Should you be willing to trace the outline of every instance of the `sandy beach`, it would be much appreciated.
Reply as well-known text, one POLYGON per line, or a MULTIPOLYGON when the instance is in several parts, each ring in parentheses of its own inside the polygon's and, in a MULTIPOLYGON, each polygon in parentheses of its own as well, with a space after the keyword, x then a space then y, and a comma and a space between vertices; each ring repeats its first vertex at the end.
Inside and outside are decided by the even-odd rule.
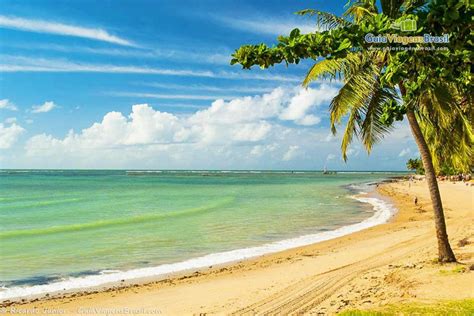
POLYGON ((346 309, 375 309, 385 305, 412 302, 432 303, 447 300, 474 298, 474 275, 472 270, 474 262, 474 187, 459 183, 439 183, 446 213, 449 238, 460 263, 443 265, 436 264, 436 242, 427 186, 422 180, 412 183, 402 181, 378 185, 379 193, 392 201, 399 210, 395 217, 388 223, 332 240, 240 262, 223 267, 212 267, 203 271, 196 271, 163 280, 100 292, 78 293, 57 298, 48 298, 6 306, 6 313, 30 312, 36 309, 36 313, 87 314, 123 314, 128 311, 144 314, 184 315, 189 314, 280 314, 299 313, 334 314, 346 309), (415 195, 418 199, 418 205, 413 204, 415 195))

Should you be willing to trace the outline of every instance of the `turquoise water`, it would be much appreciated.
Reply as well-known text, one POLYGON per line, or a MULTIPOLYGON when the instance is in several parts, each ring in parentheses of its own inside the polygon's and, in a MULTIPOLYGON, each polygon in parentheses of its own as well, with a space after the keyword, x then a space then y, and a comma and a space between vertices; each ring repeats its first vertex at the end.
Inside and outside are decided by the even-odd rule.
POLYGON ((0 284, 6 288, 48 283, 70 277, 96 274, 105 270, 126 270, 172 263, 213 253, 256 246, 308 234, 327 231, 360 222, 373 214, 373 208, 352 198, 348 185, 382 180, 390 175, 379 173, 339 173, 335 175, 323 175, 317 172, 292 173, 288 172, 168 172, 143 173, 120 171, 4 171, 0 172, 0 284))

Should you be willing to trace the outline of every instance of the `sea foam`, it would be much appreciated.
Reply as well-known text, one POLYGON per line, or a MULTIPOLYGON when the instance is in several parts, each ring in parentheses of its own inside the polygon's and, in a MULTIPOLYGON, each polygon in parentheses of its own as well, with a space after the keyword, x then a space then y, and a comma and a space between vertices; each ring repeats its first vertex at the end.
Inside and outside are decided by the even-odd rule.
POLYGON ((139 268, 126 271, 108 271, 103 273, 78 277, 73 277, 48 284, 37 285, 25 287, 13 287, 0 290, 0 300, 4 300, 32 296, 40 296, 47 293, 51 294, 72 291, 113 284, 117 284, 123 280, 127 281, 147 278, 164 276, 173 273, 205 268, 210 266, 229 263, 245 259, 256 257, 289 249, 308 245, 336 238, 387 222, 395 214, 395 208, 389 203, 376 197, 356 195, 351 197, 361 202, 370 204, 373 208, 374 214, 361 222, 341 227, 335 230, 316 233, 265 244, 264 245, 216 253, 211 254, 175 263, 161 265, 153 267, 139 268))

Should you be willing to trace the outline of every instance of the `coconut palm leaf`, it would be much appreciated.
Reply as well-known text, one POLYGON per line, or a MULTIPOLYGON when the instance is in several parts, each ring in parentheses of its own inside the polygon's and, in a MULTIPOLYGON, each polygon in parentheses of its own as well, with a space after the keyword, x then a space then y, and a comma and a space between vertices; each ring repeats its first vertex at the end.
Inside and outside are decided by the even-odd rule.
POLYGON ((346 20, 331 13, 321 11, 312 9, 307 9, 296 12, 296 14, 300 15, 317 16, 317 27, 323 30, 334 29, 342 26, 346 26, 350 24, 350 22, 346 20))
POLYGON ((472 114, 472 109, 466 108, 463 104, 464 97, 451 85, 451 86, 441 82, 435 87, 434 87, 419 100, 420 105, 417 112, 417 116, 425 138, 430 145, 430 150, 432 154, 435 168, 439 172, 445 166, 468 172, 472 166, 474 137, 473 132, 473 127, 470 118, 472 114))
POLYGON ((351 68, 356 64, 360 62, 361 58, 361 52, 355 53, 350 53, 343 58, 324 59, 317 62, 311 67, 303 81, 302 86, 307 87, 310 83, 319 79, 340 80, 344 80, 345 75, 351 72, 351 68))
POLYGON ((397 18, 400 13, 400 10, 405 1, 403 0, 381 0, 380 2, 381 4, 382 12, 388 16, 392 18, 397 18))
POLYGON ((424 8, 425 10, 429 2, 430 1, 425 0, 405 0, 402 5, 401 10, 405 11, 406 12, 412 12, 416 10, 422 9, 424 8))
POLYGON ((361 139, 368 153, 370 153, 374 144, 378 143, 382 139, 384 135, 391 131, 392 128, 382 123, 380 119, 383 113, 383 109, 382 105, 391 100, 395 100, 397 97, 395 90, 380 87, 380 82, 377 82, 373 89, 373 93, 371 98, 364 110, 365 114, 361 128, 361 139))
POLYGON ((311 67, 303 81, 302 84, 304 87, 308 87, 310 83, 319 79, 327 79, 331 80, 336 79, 342 79, 342 68, 345 61, 342 59, 324 59, 318 62, 317 62, 311 67))
POLYGON ((331 128, 332 132, 336 134, 336 125, 340 124, 343 117, 350 112, 352 108, 359 108, 363 106, 371 94, 376 80, 372 75, 373 73, 370 69, 373 68, 369 65, 361 70, 350 75, 348 79, 338 93, 333 99, 330 104, 329 111, 330 109, 331 128))
POLYGON ((378 76, 380 69, 369 56, 361 55, 359 58, 359 63, 348 63, 346 74, 347 76, 345 83, 331 102, 330 107, 331 129, 333 133, 336 133, 336 125, 339 125, 343 118, 349 113, 341 145, 343 159, 347 160, 347 150, 354 137, 359 137, 361 134, 365 146, 369 152, 373 146, 382 136, 388 129, 381 124, 379 119, 382 114, 381 103, 391 96, 381 88, 378 80, 378 76))
POLYGON ((341 144, 341 148, 342 156, 344 161, 347 161, 347 152, 348 148, 351 143, 354 136, 358 137, 357 121, 360 120, 360 115, 359 111, 357 107, 353 107, 351 110, 342 139, 341 144))
POLYGON ((349 17, 357 23, 363 19, 367 16, 374 15, 378 13, 378 9, 375 3, 375 0, 360 0, 355 2, 349 1, 347 5, 349 7, 343 15, 345 17, 349 17))

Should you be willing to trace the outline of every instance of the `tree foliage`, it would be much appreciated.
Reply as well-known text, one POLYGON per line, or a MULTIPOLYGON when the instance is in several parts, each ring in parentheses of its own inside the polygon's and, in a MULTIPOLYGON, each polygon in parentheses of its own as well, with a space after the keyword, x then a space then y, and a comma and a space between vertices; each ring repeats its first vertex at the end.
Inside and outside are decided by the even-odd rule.
POLYGON ((411 158, 407 161, 406 165, 407 169, 416 172, 416 174, 424 174, 424 170, 422 160, 419 158, 411 158))
POLYGON ((240 63, 245 70, 255 66, 267 68, 280 63, 297 64, 303 59, 311 59, 315 62, 303 82, 304 87, 318 79, 340 80, 344 84, 330 105, 331 128, 334 134, 341 122, 347 122, 341 146, 344 160, 348 146, 355 137, 360 138, 368 151, 389 132, 395 121, 402 120, 407 110, 415 112, 431 151, 436 169, 440 171, 441 165, 449 165, 460 170, 470 170, 473 156, 472 147, 474 139, 472 128, 472 85, 471 62, 474 58, 471 29, 472 25, 472 5, 466 0, 380 0, 381 11, 374 0, 349 1, 347 12, 341 17, 314 10, 302 10, 298 14, 316 16, 321 30, 304 35, 296 28, 287 36, 279 36, 277 44, 270 47, 265 44, 245 45, 234 52, 231 64, 240 63), (398 45, 392 43, 382 44, 366 42, 364 38, 369 33, 376 35, 389 33, 400 35, 449 34, 448 50, 437 49, 438 45, 412 44, 410 50, 391 50, 386 47, 398 45), (393 29, 393 25, 407 20, 416 20, 417 30, 404 34, 401 30, 393 29), (398 93, 403 87, 403 94, 398 93))

